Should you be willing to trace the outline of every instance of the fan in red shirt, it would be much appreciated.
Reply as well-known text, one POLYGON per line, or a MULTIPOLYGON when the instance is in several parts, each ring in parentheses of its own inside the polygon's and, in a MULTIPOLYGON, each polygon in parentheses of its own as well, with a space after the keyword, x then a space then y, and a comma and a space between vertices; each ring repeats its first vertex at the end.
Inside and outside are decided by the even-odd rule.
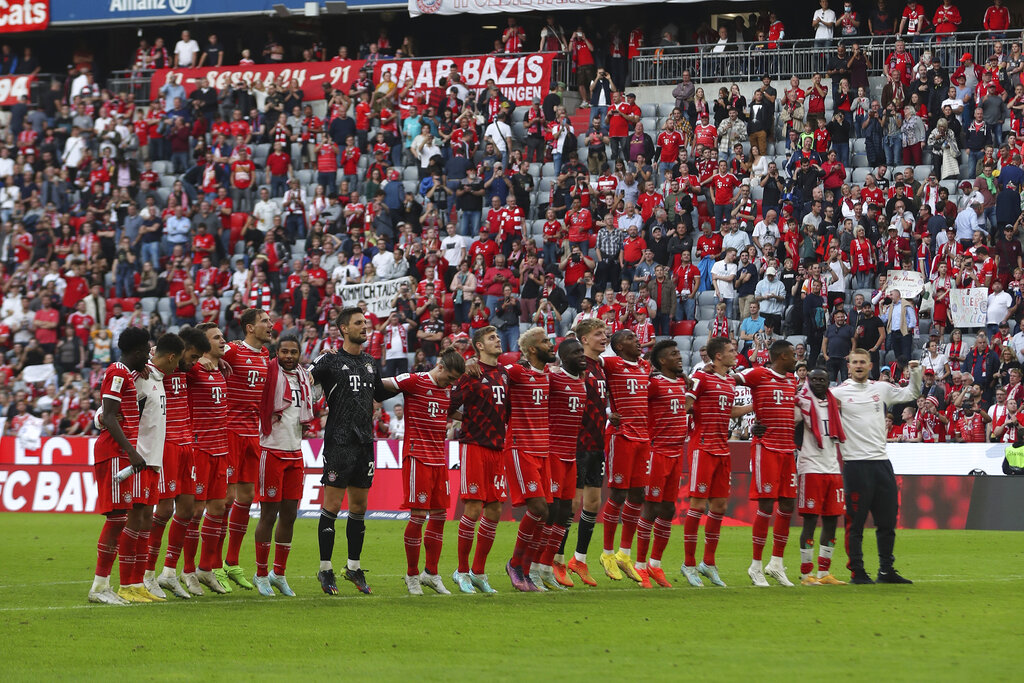
POLYGON ((795 349, 789 341, 780 340, 773 343, 769 350, 772 367, 754 367, 737 374, 737 382, 745 385, 751 390, 757 422, 752 440, 750 499, 759 502, 753 528, 753 560, 748 572, 755 586, 766 586, 765 573, 783 585, 792 585, 786 576, 783 565, 784 550, 788 540, 791 516, 795 507, 796 489, 795 459, 793 455, 794 445, 796 379, 792 373, 796 370, 795 349), (774 521, 772 556, 766 568, 762 566, 762 554, 767 537, 768 527, 777 500, 778 508, 774 521))
POLYGON ((731 460, 727 443, 731 418, 741 416, 752 411, 754 406, 734 407, 736 381, 729 374, 736 362, 736 348, 732 341, 723 337, 711 337, 706 346, 706 352, 711 361, 711 370, 699 370, 692 375, 692 386, 687 393, 687 411, 700 418, 695 421, 697 429, 691 439, 690 504, 684 524, 684 564, 682 570, 690 585, 702 586, 698 572, 711 580, 714 585, 725 586, 715 566, 715 557, 723 516, 726 510, 730 489, 731 460), (709 515, 705 528, 704 560, 697 566, 695 558, 700 521, 705 512, 709 515))
POLYGON ((651 353, 651 362, 656 373, 651 376, 648 394, 652 454, 649 479, 645 494, 645 501, 638 525, 637 558, 636 569, 641 578, 641 586, 650 587, 651 578, 661 587, 672 587, 661 567, 661 559, 669 539, 685 461, 685 453, 690 423, 686 410, 686 386, 682 378, 683 360, 677 344, 670 339, 656 343, 651 353), (652 532, 654 540, 650 561, 646 559, 652 532))
POLYGON ((427 373, 407 374, 381 380, 386 389, 402 393, 405 397, 406 424, 403 447, 403 482, 404 496, 402 508, 411 511, 404 535, 404 543, 407 562, 406 585, 411 595, 422 595, 422 584, 441 594, 449 594, 438 572, 438 561, 442 550, 443 528, 449 503, 448 463, 445 446, 446 430, 451 404, 451 387, 465 372, 465 361, 457 351, 450 348, 441 354, 435 367, 427 373), (425 550, 424 572, 418 571, 421 542, 425 550))
POLYGON ((740 180, 734 175, 728 171, 728 167, 726 161, 720 160, 718 164, 718 172, 711 177, 710 184, 713 196, 715 220, 715 227, 720 229, 730 210, 735 189, 740 186, 740 180))
POLYGON ((510 415, 505 442, 505 456, 511 502, 516 507, 526 506, 527 510, 520 523, 513 554, 505 568, 516 590, 527 592, 545 590, 532 581, 530 576, 532 560, 538 557, 545 540, 546 522, 549 513, 548 502, 551 497, 551 481, 548 458, 549 452, 548 400, 549 390, 548 376, 544 371, 545 366, 555 360, 551 342, 543 329, 534 326, 518 338, 523 362, 507 366, 509 386, 510 415))
POLYGON ((638 195, 636 202, 640 209, 641 217, 645 222, 650 219, 654 212, 655 208, 664 207, 664 198, 661 194, 656 192, 652 181, 647 181, 645 184, 644 192, 638 195))
POLYGON ((675 130, 675 125, 673 120, 669 119, 666 124, 666 128, 658 135, 656 143, 660 151, 658 158, 659 164, 659 176, 663 173, 661 166, 670 166, 675 164, 678 160, 679 152, 685 141, 683 137, 679 132, 675 130))
POLYGON ((95 322, 93 318, 85 312, 86 304, 84 300, 80 300, 76 306, 76 310, 67 317, 67 324, 72 326, 76 334, 84 345, 88 346, 90 333, 95 322))
POLYGON ((965 402, 962 406, 962 415, 955 422, 954 433, 958 442, 963 443, 983 443, 987 441, 987 433, 986 424, 991 422, 991 417, 983 410, 979 410, 977 398, 975 400, 965 402))
POLYGON ((94 469, 98 494, 96 509, 106 517, 98 542, 96 570, 88 598, 90 602, 119 605, 150 600, 130 585, 143 522, 143 485, 148 477, 155 477, 155 472, 146 469, 146 462, 136 450, 140 415, 134 382, 135 374, 145 368, 149 357, 150 335, 144 328, 129 327, 119 335, 118 346, 121 352, 121 362, 113 363, 106 369, 101 389, 103 407, 102 424, 104 429, 96 443, 94 469), (112 591, 109 580, 114 559, 120 555, 121 587, 117 594, 112 591), (130 466, 135 474, 122 481, 117 480, 118 472, 130 466))

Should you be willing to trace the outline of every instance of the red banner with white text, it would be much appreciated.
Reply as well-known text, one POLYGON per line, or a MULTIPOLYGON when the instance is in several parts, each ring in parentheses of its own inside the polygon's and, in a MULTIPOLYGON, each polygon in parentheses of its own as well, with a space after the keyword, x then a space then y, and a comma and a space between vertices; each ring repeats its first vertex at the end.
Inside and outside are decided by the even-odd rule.
POLYGON ((49 0, 8 0, 0 4, 0 33, 11 33, 37 31, 45 29, 50 23, 50 13, 49 0))
POLYGON ((0 76, 0 106, 9 106, 17 103, 20 97, 24 96, 28 97, 35 77, 28 75, 20 76, 0 76))
POLYGON ((362 60, 346 60, 344 61, 290 63, 194 68, 159 69, 153 73, 150 84, 150 98, 154 101, 161 97, 160 90, 172 77, 183 85, 188 96, 198 87, 200 79, 207 78, 218 91, 235 84, 259 82, 265 85, 273 81, 285 87, 292 80, 297 81, 306 102, 324 100, 323 84, 327 84, 346 93, 359 76, 359 71, 366 63, 362 60))
POLYGON ((522 56, 487 55, 471 57, 389 60, 377 62, 373 79, 379 83, 382 73, 389 72, 401 87, 409 77, 413 79, 414 89, 437 87, 441 78, 447 76, 453 67, 458 70, 464 86, 472 91, 479 91, 485 88, 488 80, 493 80, 498 88, 512 101, 519 105, 529 105, 533 97, 543 98, 550 90, 552 61, 556 53, 538 53, 522 56))

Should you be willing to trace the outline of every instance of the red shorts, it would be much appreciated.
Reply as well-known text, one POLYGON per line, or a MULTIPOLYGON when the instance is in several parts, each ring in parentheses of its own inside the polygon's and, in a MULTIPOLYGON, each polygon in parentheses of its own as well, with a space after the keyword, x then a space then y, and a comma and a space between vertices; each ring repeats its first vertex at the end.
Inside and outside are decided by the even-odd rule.
POLYGON ((798 496, 798 512, 803 515, 812 515, 835 516, 842 515, 845 511, 844 488, 842 474, 810 473, 799 475, 798 496))
POLYGON ((575 459, 566 461, 553 456, 548 459, 551 487, 552 499, 563 500, 572 500, 576 494, 577 468, 575 459))
POLYGON ((675 502, 678 497, 683 471, 684 458, 681 454, 671 457, 654 452, 651 458, 651 464, 648 484, 645 490, 645 500, 651 502, 675 502))
POLYGON ((769 449, 759 442, 754 441, 751 450, 751 482, 749 499, 766 499, 795 498, 797 489, 797 478, 795 466, 795 455, 791 452, 782 452, 769 449))
POLYGON ((608 486, 613 489, 643 488, 647 486, 648 473, 650 464, 651 452, 650 443, 630 440, 618 434, 611 436, 607 460, 608 486))
POLYGON ((472 443, 463 443, 460 447, 460 500, 478 500, 486 503, 503 502, 507 499, 505 467, 502 452, 472 443))
POLYGON ((548 458, 525 453, 517 449, 510 449, 505 451, 506 457, 506 471, 508 472, 509 498, 513 506, 518 507, 524 505, 529 498, 543 498, 549 503, 553 501, 552 488, 548 458))
POLYGON ((243 483, 255 483, 258 477, 259 459, 262 449, 260 445, 258 436, 239 436, 229 430, 228 435, 227 478, 228 484, 243 483))
POLYGON ((288 452, 269 449, 261 450, 257 491, 257 501, 278 502, 282 500, 298 500, 302 497, 303 481, 303 460, 300 452, 288 452))
POLYGON ((163 465, 159 474, 159 500, 172 499, 179 495, 193 493, 190 491, 193 463, 192 445, 181 445, 165 442, 163 457, 163 465))
POLYGON ((690 497, 703 499, 712 498, 728 498, 730 494, 731 456, 727 453, 720 455, 698 449, 694 449, 691 455, 691 463, 689 493, 690 497))
POLYGON ((191 490, 197 501, 218 500, 227 499, 227 456, 211 456, 197 449, 193 453, 193 464, 191 482, 191 490))
POLYGON ((414 458, 406 457, 403 460, 403 481, 404 497, 401 509, 432 510, 447 510, 450 501, 448 471, 447 467, 424 465, 414 458))
POLYGON ((119 455, 108 459, 96 462, 94 468, 98 492, 96 511, 102 514, 117 510, 129 510, 135 505, 156 504, 158 474, 150 468, 130 476, 122 482, 116 482, 116 476, 119 471, 131 464, 127 457, 119 455))

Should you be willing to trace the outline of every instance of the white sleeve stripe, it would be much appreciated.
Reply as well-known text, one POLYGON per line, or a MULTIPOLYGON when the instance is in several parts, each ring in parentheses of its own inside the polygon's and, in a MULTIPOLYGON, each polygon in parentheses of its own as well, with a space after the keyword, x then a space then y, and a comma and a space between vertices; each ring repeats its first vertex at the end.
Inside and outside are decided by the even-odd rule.
POLYGON ((102 394, 102 398, 108 398, 115 401, 120 402, 122 401, 122 397, 109 394, 102 394))

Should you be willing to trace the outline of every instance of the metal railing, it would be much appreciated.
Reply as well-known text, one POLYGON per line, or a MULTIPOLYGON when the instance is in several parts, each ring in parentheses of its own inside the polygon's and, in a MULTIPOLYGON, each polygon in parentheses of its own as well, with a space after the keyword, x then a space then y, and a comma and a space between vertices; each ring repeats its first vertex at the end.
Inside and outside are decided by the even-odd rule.
MULTIPOLYGON (((853 43, 859 44, 870 64, 868 77, 882 75, 885 59, 895 48, 897 36, 857 36, 833 39, 827 48, 816 44, 814 40, 807 39, 778 41, 778 48, 767 48, 767 41, 758 43, 729 44, 725 52, 714 52, 715 44, 688 45, 641 48, 640 54, 630 61, 631 83, 637 85, 673 85, 678 82, 684 70, 689 70, 693 80, 700 82, 739 80, 759 80, 764 73, 776 80, 792 77, 809 78, 816 72, 824 72, 829 59, 834 55, 840 41, 846 46, 848 57, 853 43)), ((925 50, 930 50, 934 59, 952 72, 957 66, 957 61, 964 52, 971 52, 976 62, 983 63, 993 51, 993 44, 999 40, 1003 42, 1004 52, 1008 54, 1010 43, 1021 39, 1020 35, 988 32, 928 34, 904 38, 907 49, 917 61, 925 50)))

